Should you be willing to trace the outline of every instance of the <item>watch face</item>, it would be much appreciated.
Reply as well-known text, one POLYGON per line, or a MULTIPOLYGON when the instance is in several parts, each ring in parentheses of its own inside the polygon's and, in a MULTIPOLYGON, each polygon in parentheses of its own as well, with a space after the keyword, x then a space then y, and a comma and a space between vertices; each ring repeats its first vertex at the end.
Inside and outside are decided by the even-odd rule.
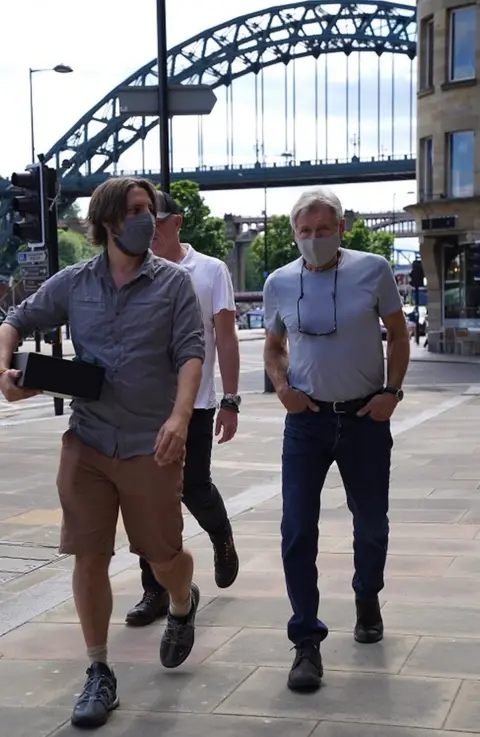
POLYGON ((388 386, 384 388, 384 392, 392 395, 396 397, 399 402, 403 400, 404 396, 404 391, 401 389, 396 389, 393 387, 388 386))
POLYGON ((241 402, 241 397, 238 395, 228 394, 224 396, 225 400, 233 403, 237 405, 238 406, 240 406, 241 402))

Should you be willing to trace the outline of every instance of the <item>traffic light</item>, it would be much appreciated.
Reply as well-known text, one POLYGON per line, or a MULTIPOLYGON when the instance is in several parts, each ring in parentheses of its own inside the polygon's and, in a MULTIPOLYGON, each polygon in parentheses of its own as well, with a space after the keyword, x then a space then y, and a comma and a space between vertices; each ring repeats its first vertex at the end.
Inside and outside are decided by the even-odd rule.
POLYGON ((48 210, 46 186, 46 166, 40 162, 27 167, 23 173, 12 173, 11 182, 14 188, 20 190, 12 200, 12 209, 24 219, 14 223, 13 232, 22 242, 38 246, 44 246, 47 241, 47 230, 48 210))
POLYGON ((412 287, 417 289, 423 287, 425 279, 424 272, 421 260, 417 258, 413 261, 412 265, 412 269, 410 273, 410 284, 412 287))
POLYGON ((468 245, 466 249, 466 262, 467 272, 469 272, 473 278, 474 281, 480 281, 480 241, 476 241, 476 242, 468 245))

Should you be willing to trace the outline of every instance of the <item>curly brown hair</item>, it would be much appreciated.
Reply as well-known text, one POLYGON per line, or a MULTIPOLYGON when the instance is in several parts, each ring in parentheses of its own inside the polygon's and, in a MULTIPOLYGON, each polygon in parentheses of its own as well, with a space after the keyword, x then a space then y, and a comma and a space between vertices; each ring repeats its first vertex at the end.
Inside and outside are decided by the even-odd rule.
POLYGON ((108 235, 105 225, 113 229, 118 228, 126 218, 127 210, 127 196, 129 191, 136 187, 144 189, 148 194, 152 204, 152 211, 157 214, 156 190, 152 183, 145 179, 138 179, 131 177, 119 177, 110 179, 100 185, 94 191, 89 205, 88 216, 90 236, 95 245, 106 247, 108 243, 108 235))

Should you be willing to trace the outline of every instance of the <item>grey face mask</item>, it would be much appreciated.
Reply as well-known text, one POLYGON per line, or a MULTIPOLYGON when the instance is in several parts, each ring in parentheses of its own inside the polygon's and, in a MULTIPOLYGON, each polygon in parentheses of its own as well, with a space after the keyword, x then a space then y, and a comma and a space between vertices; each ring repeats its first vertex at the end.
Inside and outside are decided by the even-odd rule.
POLYGON ((321 267, 333 260, 339 249, 341 244, 341 239, 338 232, 331 236, 315 238, 299 239, 296 240, 297 246, 305 261, 312 266, 317 267, 321 267))
POLYGON ((152 243, 155 231, 155 218, 149 213, 142 213, 142 214, 127 218, 120 234, 115 235, 115 243, 120 250, 127 255, 132 256, 144 255, 148 250, 152 243))

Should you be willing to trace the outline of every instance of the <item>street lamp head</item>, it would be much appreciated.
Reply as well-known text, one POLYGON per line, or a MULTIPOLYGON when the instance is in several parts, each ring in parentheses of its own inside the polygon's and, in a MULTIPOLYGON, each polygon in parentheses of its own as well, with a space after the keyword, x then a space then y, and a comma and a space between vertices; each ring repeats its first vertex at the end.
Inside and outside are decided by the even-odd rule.
POLYGON ((54 66, 53 71, 54 71, 58 73, 64 74, 73 72, 73 70, 70 66, 62 64, 61 64, 54 66))

